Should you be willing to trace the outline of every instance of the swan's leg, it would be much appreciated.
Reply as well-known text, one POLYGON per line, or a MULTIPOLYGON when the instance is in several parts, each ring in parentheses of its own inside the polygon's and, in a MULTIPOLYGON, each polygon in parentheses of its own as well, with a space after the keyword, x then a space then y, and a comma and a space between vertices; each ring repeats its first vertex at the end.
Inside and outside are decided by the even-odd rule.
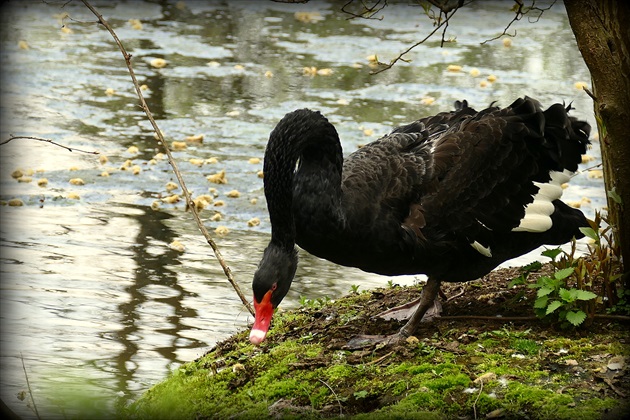
POLYGON ((398 334, 405 338, 413 335, 428 309, 433 306, 440 290, 440 281, 432 277, 429 277, 425 286, 423 287, 418 307, 407 323, 402 327, 398 334))
POLYGON ((349 341, 345 348, 350 349, 355 349, 367 347, 376 344, 392 344, 401 341, 414 334, 418 326, 427 312, 434 304, 440 290, 440 280, 429 277, 427 284, 423 287, 420 299, 418 303, 417 308, 409 320, 397 333, 388 336, 370 335, 363 335, 355 337, 349 341))
MULTIPOLYGON (((421 302, 421 296, 420 298, 402 305, 389 309, 378 314, 376 316, 385 320, 393 320, 404 321, 409 320, 419 307, 421 302)), ((422 319, 422 322, 429 322, 434 318, 440 316, 442 310, 442 306, 440 300, 436 298, 433 302, 433 306, 429 307, 422 319)), ((443 296, 441 292, 439 296, 443 296)))

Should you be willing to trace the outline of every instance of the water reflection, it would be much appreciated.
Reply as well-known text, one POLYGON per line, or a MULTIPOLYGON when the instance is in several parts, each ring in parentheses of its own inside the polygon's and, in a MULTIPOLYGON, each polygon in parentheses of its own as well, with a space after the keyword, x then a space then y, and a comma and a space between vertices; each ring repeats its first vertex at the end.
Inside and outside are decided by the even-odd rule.
MULTIPOLYGON (((40 409, 52 413, 69 412, 67 395, 89 394, 100 409, 110 409, 117 396, 128 399, 149 388, 182 363, 198 357, 218 341, 244 328, 251 319, 226 281, 225 275, 182 204, 150 206, 167 195, 166 182, 175 180, 167 160, 151 160, 158 151, 151 127, 139 107, 121 56, 107 32, 93 24, 94 18, 79 1, 62 5, 25 1, 3 6, 0 22, 2 30, 0 140, 12 134, 49 137, 68 146, 100 151, 109 161, 101 164, 96 156, 73 153, 42 143, 14 141, 0 148, 1 199, 21 198, 23 208, 1 206, 1 398, 27 418, 33 412, 15 396, 26 388, 22 357, 40 409), (33 169, 33 183, 18 182, 10 176, 16 168, 33 169), (138 175, 121 168, 128 159, 142 170, 138 175), (176 239, 187 247, 182 253, 167 246, 176 239), (78 177, 86 181, 83 187, 69 186, 68 179, 78 177), (28 41, 29 49, 20 49, 19 40, 28 41), (64 22, 74 33, 59 31, 64 22), (129 146, 138 146, 139 154, 128 152, 129 146), (36 184, 41 178, 48 179, 45 188, 36 184), (81 197, 78 201, 67 197, 72 191, 81 197), (59 20, 64 11, 72 17, 59 20)), ((263 165, 249 163, 251 157, 262 157, 269 131, 286 112, 306 105, 326 113, 338 130, 347 153, 401 123, 449 108, 454 100, 467 98, 478 108, 496 100, 503 105, 526 93, 546 103, 559 100, 574 101, 575 115, 594 124, 591 101, 572 84, 589 79, 560 4, 534 26, 522 21, 511 49, 498 42, 482 46, 478 42, 501 33, 506 14, 504 2, 479 2, 449 25, 458 41, 441 50, 435 40, 409 54, 409 61, 379 75, 370 75, 366 56, 375 53, 385 62, 417 40, 419 32, 432 29, 411 6, 392 6, 384 20, 349 19, 336 11, 336 2, 293 5, 271 2, 145 2, 104 2, 98 6, 132 55, 134 66, 152 112, 169 142, 202 132, 205 141, 174 153, 189 188, 197 196, 212 187, 226 206, 206 208, 201 214, 210 232, 220 224, 230 229, 230 235, 215 238, 243 291, 249 295, 251 278, 269 237, 269 225, 259 172, 263 165), (313 24, 294 19, 294 12, 315 9, 325 18, 313 24), (205 176, 226 169, 228 185, 209 184, 205 176), (305 76, 301 69, 308 66, 333 69, 330 76, 305 76), (150 61, 159 56, 170 63, 160 70, 150 66, 150 61), (481 89, 479 81, 494 73, 499 81, 481 89), (465 72, 449 73, 444 69, 451 63, 463 64, 465 72), (219 163, 198 165, 189 160, 213 158, 219 163), (142 19, 143 30, 132 29, 130 18, 142 19), (240 199, 225 198, 232 188, 241 191, 240 199), (252 216, 262 219, 259 227, 246 226, 252 216), (473 66, 481 72, 478 78, 467 73, 473 66), (374 136, 365 136, 365 127, 374 130, 374 136), (222 221, 210 220, 218 212, 222 221), (428 96, 436 101, 422 105, 428 96)), ((389 279, 338 266, 301 252, 297 278, 282 307, 298 307, 300 296, 337 298, 359 284, 361 291, 386 284, 389 279)), ((581 173, 565 193, 568 201, 593 200, 582 207, 588 215, 605 205, 600 181, 581 173)), ((414 276, 393 279, 399 284, 414 284, 414 276)), ((599 150, 596 143, 590 153, 599 164, 599 150)))

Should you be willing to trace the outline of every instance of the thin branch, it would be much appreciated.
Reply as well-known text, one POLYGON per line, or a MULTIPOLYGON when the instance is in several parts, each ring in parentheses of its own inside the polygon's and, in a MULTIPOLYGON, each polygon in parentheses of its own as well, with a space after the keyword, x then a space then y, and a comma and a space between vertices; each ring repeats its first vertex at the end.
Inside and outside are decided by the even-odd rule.
POLYGON ((41 419, 36 405, 32 391, 28 377, 28 375, 25 367, 24 360, 22 353, 20 351, 20 356, 24 373, 25 375, 26 382, 29 393, 33 406, 37 419, 41 419))
POLYGON ((546 8, 535 7, 536 0, 532 0, 532 4, 528 7, 524 7, 522 0, 514 0, 516 4, 514 8, 515 16, 507 25, 504 29, 502 33, 494 37, 481 42, 482 45, 487 43, 498 39, 505 36, 515 37, 517 33, 515 29, 513 34, 510 34, 507 32, 512 25, 517 21, 519 21, 525 16, 534 11, 539 13, 536 17, 532 18, 528 15, 528 19, 530 23, 535 23, 542 17, 543 13, 551 8, 556 2, 555 0, 546 8))
POLYGON ((339 398, 333 389, 324 381, 320 379, 317 380, 319 381, 327 387, 332 393, 335 397, 339 405, 340 412, 339 414, 341 418, 343 415, 343 411, 341 402, 339 398))
POLYGON ((385 66, 378 70, 372 71, 371 74, 377 74, 389 69, 394 66, 395 63, 401 60, 405 61, 402 57, 407 54, 411 51, 418 46, 422 44, 434 35, 439 29, 448 24, 448 22, 457 11, 460 8, 456 8, 450 15, 445 14, 446 17, 444 21, 440 22, 425 38, 418 42, 414 44, 401 53, 394 59, 388 64, 383 63, 379 62, 378 64, 385 66))
POLYGON ((370 6, 366 5, 365 1, 361 0, 361 4, 364 10, 359 14, 354 13, 346 9, 346 7, 352 4, 356 0, 349 0, 341 7, 341 11, 349 15, 348 20, 358 18, 379 20, 383 20, 383 16, 377 17, 379 18, 373 17, 387 6, 387 0, 384 0, 381 6, 381 0, 376 0, 375 4, 370 6))
POLYGON ((0 146, 8 143, 13 140, 18 139, 27 139, 45 142, 50 143, 59 147, 65 148, 67 150, 71 152, 78 152, 90 154, 100 154, 96 151, 87 151, 76 148, 71 148, 55 142, 49 139, 42 138, 30 136, 14 136, 13 134, 9 134, 10 137, 7 140, 0 142, 0 146))
POLYGON ((81 0, 85 5, 98 19, 99 23, 103 25, 109 32, 114 39, 120 50, 124 58, 134 86, 141 103, 141 107, 147 116, 158 138, 159 142, 165 151, 185 197, 187 205, 191 212, 199 229, 211 247, 228 280, 245 306, 253 316, 254 312, 249 302, 242 293, 220 251, 201 220, 189 191, 179 170, 175 160, 144 98, 131 63, 131 55, 128 54, 114 30, 98 11, 86 0, 81 0))

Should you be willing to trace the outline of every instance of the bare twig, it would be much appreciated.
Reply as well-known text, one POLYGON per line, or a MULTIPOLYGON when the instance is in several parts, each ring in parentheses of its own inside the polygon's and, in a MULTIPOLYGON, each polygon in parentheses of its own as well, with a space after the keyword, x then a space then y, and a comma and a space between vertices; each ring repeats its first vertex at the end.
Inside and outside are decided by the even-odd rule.
POLYGON ((477 404, 481 394, 483 390, 483 381, 481 381, 480 388, 479 392, 473 404, 474 419, 477 419, 476 404, 477 404))
POLYGON ((87 151, 76 148, 71 148, 55 142, 49 139, 42 138, 30 136, 14 136, 13 134, 9 134, 10 137, 7 140, 0 142, 0 146, 8 143, 13 140, 20 139, 27 139, 45 142, 51 143, 52 144, 66 149, 71 152, 77 151, 78 152, 90 154, 100 154, 96 151, 87 151))
MULTIPOLYGON (((450 316, 443 316, 435 317, 434 320, 467 320, 474 319, 478 320, 495 321, 505 322, 518 321, 531 321, 540 320, 540 318, 533 316, 492 316, 470 315, 454 315, 450 316)), ((596 319, 605 319, 623 322, 630 322, 630 316, 607 314, 595 314, 592 316, 596 319)))
POLYGON ((33 406, 37 419, 41 419, 34 399, 27 372, 25 367, 24 360, 22 353, 20 351, 20 356, 24 373, 25 375, 26 382, 29 393, 33 406))
POLYGON ((343 412, 341 402, 339 399, 339 398, 333 389, 324 381, 320 379, 318 379, 321 383, 325 385, 332 393, 336 399, 339 405, 340 413, 340 417, 343 416, 343 412))
POLYGON ((356 0, 349 0, 341 7, 341 11, 351 16, 348 19, 360 18, 367 19, 382 20, 383 16, 376 18, 375 15, 382 10, 387 6, 387 0, 384 0, 381 5, 381 0, 376 0, 374 4, 370 6, 366 5, 365 1, 361 0, 360 2, 363 9, 360 14, 355 13, 346 9, 346 8, 352 4, 356 0))
POLYGON ((383 63, 379 62, 378 64, 384 66, 377 70, 372 71, 371 74, 377 74, 389 69, 395 65, 395 63, 401 60, 406 61, 402 58, 411 51, 418 46, 422 44, 434 35, 439 29, 448 24, 448 22, 457 11, 460 8, 456 8, 449 14, 445 14, 446 18, 437 25, 425 38, 418 42, 414 44, 401 53, 388 64, 383 63))
POLYGON ((128 54, 114 30, 98 11, 86 0, 82 0, 86 7, 98 18, 98 22, 104 26, 109 32, 118 46, 124 58, 142 108, 151 123, 161 145, 165 151, 185 197, 187 206, 190 210, 197 224, 199 229, 211 247, 228 280, 245 306, 253 316, 254 312, 249 302, 242 293, 220 251, 201 220, 189 191, 179 170, 175 160, 160 130, 155 121, 142 93, 131 63, 131 55, 128 54))
POLYGON ((510 34, 507 32, 512 25, 517 21, 519 21, 525 16, 532 12, 536 12, 539 14, 533 18, 528 16, 529 23, 534 23, 538 21, 542 16, 544 12, 550 9, 556 2, 555 0, 546 8, 540 8, 535 6, 537 0, 532 0, 532 5, 526 8, 522 0, 514 0, 516 4, 514 8, 515 16, 507 25, 504 29, 502 33, 494 37, 481 42, 482 45, 500 38, 503 36, 515 37, 517 33, 515 29, 513 34, 510 34))

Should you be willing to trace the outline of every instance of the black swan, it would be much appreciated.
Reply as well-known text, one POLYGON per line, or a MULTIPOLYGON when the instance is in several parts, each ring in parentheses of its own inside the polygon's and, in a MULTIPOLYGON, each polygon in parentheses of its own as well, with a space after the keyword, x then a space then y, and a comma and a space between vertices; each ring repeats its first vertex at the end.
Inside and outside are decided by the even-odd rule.
POLYGON ((589 141, 590 125, 567 115, 571 107, 556 103, 544 111, 538 101, 524 96, 503 109, 493 105, 478 112, 465 102, 455 102, 455 110, 424 118, 395 129, 389 134, 359 149, 344 159, 336 128, 320 113, 303 108, 287 114, 271 132, 264 159, 264 188, 271 224, 271 238, 253 279, 255 318, 249 341, 258 345, 265 339, 274 310, 289 291, 298 263, 296 244, 312 254, 339 264, 385 275, 426 274, 428 279, 412 316, 399 332, 386 338, 390 342, 412 335, 439 292, 441 281, 460 282, 477 279, 507 260, 528 252, 544 244, 561 244, 583 236, 578 227, 589 226, 583 213, 559 200, 564 184, 577 169, 589 141))

